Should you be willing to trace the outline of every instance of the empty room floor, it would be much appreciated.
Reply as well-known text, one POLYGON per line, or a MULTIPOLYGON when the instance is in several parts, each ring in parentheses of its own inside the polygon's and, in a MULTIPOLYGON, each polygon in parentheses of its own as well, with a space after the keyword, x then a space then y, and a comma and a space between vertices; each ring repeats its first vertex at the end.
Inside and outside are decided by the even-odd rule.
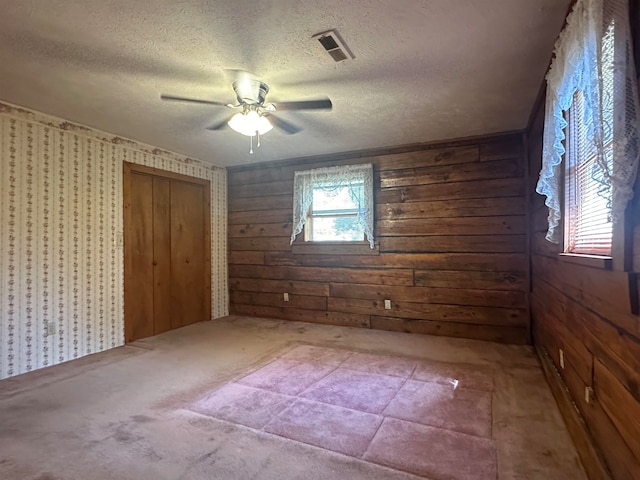
POLYGON ((532 348, 468 340, 233 316, 220 320, 200 323, 67 363, 0 381, 0 478, 11 480, 106 480, 291 479, 444 480, 587 479, 532 348))

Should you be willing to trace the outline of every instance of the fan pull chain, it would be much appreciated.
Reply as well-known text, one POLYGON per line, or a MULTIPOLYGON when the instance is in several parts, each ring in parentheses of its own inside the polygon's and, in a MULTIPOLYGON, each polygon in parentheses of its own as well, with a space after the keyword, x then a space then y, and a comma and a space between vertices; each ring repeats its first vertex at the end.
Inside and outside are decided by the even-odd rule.
MULTIPOLYGON (((256 130, 257 143, 256 146, 257 148, 261 146, 260 139, 260 134, 258 130, 256 130)), ((254 153, 253 148, 253 136, 251 136, 250 139, 250 152, 248 153, 252 154, 254 153)))

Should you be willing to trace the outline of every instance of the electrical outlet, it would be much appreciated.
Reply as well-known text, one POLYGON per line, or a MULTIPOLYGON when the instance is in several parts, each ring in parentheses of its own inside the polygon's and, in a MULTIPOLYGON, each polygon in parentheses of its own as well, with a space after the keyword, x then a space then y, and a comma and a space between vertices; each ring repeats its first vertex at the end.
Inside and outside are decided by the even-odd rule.
POLYGON ((55 334, 56 326, 55 322, 50 322, 47 324, 46 335, 49 336, 53 335, 55 334))
POLYGON ((586 388, 585 386, 585 399, 586 403, 591 403, 592 400, 594 395, 594 391, 592 387, 587 386, 586 388))
POLYGON ((386 310, 390 310, 391 308, 391 300, 387 299, 385 299, 384 302, 384 307, 386 310))
POLYGON ((124 237, 123 232, 118 232, 115 234, 114 241, 114 246, 117 247, 123 247, 124 245, 124 237))
POLYGON ((565 369, 564 355, 564 353, 562 349, 559 349, 559 357, 560 367, 563 369, 565 369))
POLYGON ((289 302, 289 295, 286 291, 283 295, 283 298, 285 302, 289 302))

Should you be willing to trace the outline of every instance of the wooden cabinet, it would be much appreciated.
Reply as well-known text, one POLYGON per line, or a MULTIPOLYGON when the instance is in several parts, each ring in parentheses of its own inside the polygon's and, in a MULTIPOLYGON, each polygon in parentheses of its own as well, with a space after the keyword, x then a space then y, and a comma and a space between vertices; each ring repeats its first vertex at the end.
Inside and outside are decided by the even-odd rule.
POLYGON ((209 181, 189 177, 131 164, 125 164, 124 174, 125 242, 125 341, 130 342, 210 318, 210 244, 209 181))

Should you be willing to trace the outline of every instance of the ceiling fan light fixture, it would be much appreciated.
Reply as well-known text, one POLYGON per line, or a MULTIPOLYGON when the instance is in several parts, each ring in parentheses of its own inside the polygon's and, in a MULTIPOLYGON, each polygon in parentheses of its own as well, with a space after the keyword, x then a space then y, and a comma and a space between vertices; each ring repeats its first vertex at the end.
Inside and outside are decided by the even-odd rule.
POLYGON ((255 110, 249 110, 251 111, 237 113, 229 120, 228 125, 235 131, 243 135, 252 137, 258 135, 262 135, 270 131, 273 127, 270 121, 265 117, 261 115, 255 110))

